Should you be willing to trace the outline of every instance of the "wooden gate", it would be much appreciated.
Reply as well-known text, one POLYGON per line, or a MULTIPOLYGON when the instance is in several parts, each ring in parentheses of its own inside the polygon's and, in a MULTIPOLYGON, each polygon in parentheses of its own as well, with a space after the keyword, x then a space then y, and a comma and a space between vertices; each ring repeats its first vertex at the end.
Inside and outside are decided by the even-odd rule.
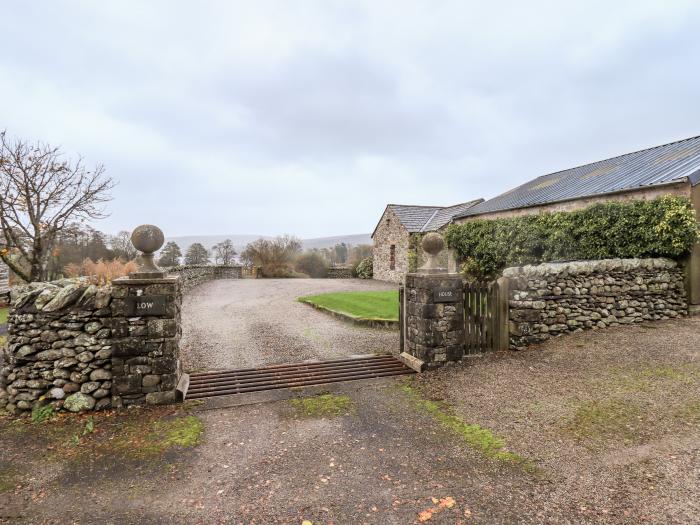
POLYGON ((465 284, 464 293, 465 335, 465 355, 474 354, 495 350, 503 350, 508 349, 508 321, 507 280, 500 280, 495 282, 485 283, 475 283, 465 284))

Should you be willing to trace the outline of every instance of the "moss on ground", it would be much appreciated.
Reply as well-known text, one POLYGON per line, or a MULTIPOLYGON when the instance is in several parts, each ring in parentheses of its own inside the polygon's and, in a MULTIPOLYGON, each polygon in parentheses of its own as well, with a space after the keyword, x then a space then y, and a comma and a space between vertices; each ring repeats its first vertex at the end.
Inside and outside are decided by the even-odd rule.
POLYGON ((691 384, 700 378, 700 371, 696 366, 689 364, 677 366, 666 366, 651 365, 632 370, 613 370, 611 376, 604 380, 602 386, 619 390, 631 392, 647 392, 656 388, 662 388, 667 389, 691 384))
POLYGON ((18 483, 18 473, 14 468, 10 467, 3 467, 0 471, 0 494, 11 491, 18 483))
POLYGON ((416 407, 428 413, 444 428, 460 436, 467 445, 478 452, 489 458, 504 462, 516 464, 528 471, 535 471, 536 467, 533 462, 507 449, 505 440, 495 434, 490 430, 477 424, 468 423, 456 415, 443 403, 424 399, 416 389, 405 382, 401 387, 402 391, 409 397, 416 407))
POLYGON ((590 384, 590 391, 596 394, 592 399, 573 399, 572 412, 563 418, 561 425, 563 432, 575 438, 587 447, 596 447, 603 443, 611 444, 620 443, 624 445, 645 443, 662 435, 681 431, 690 424, 694 424, 700 417, 696 413, 700 404, 696 387, 700 379, 700 369, 695 363, 683 363, 671 365, 646 362, 638 363, 629 368, 615 368, 593 379, 590 384))
POLYGON ((40 449, 46 460, 60 460, 68 458, 78 462, 91 457, 112 456, 130 458, 156 457, 175 447, 190 448, 199 444, 204 430, 204 425, 200 419, 175 408, 168 407, 155 409, 136 409, 125 412, 101 412, 88 415, 55 414, 38 422, 33 422, 28 418, 8 422, 0 431, 7 430, 12 432, 12 441, 20 440, 40 449))
POLYGON ((138 421, 134 421, 124 427, 122 432, 108 443, 103 443, 112 453, 125 453, 133 457, 150 457, 160 455, 174 447, 190 448, 199 445, 204 429, 202 421, 194 415, 176 416, 148 422, 144 425, 138 421))
POLYGON ((290 403, 294 408, 297 416, 306 417, 336 417, 355 413, 355 405, 349 397, 344 395, 336 395, 328 393, 310 397, 290 399, 290 403))
POLYGON ((647 411, 642 407, 629 400, 597 400, 581 403, 568 423, 565 428, 575 437, 581 440, 588 440, 609 439, 627 441, 633 441, 642 431, 646 423, 647 411))

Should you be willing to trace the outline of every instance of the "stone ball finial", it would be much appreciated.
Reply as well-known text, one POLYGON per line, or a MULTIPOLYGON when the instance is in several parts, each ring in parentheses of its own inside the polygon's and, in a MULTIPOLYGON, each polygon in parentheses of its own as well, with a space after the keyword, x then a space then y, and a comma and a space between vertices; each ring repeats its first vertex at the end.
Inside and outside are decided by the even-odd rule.
POLYGON ((164 245, 164 235, 161 229, 154 225, 150 225, 141 225, 134 229, 131 236, 131 242, 136 249, 145 254, 151 254, 159 250, 164 245))
POLYGON ((441 235, 435 232, 430 232, 423 237, 421 244, 423 250, 427 253, 434 256, 440 253, 445 247, 445 243, 441 235))
POLYGON ((140 225, 132 231, 131 240, 134 247, 142 253, 137 261, 138 267, 138 271, 130 273, 129 277, 135 279, 162 278, 166 274, 154 263, 154 253, 160 249, 164 243, 164 235, 161 229, 154 225, 140 225))

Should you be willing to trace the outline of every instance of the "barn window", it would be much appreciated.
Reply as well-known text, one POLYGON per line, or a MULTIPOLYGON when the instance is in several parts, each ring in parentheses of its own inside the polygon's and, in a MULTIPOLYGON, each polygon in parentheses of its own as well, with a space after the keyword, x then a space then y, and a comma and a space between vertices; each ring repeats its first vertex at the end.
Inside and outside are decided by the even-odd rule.
POLYGON ((390 270, 395 270, 395 254, 396 248, 394 244, 390 245, 390 270))

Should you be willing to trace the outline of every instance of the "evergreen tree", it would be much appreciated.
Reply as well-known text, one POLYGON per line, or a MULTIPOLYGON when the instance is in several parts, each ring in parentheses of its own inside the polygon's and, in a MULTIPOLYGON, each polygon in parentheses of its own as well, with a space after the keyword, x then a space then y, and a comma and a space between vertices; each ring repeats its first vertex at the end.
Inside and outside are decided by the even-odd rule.
POLYGON ((207 251, 202 244, 198 243, 193 243, 188 249, 185 255, 185 264, 190 265, 205 264, 209 264, 209 255, 207 251))
POLYGON ((182 255, 180 248, 176 243, 171 241, 167 243, 160 253, 158 264, 162 266, 167 267, 177 266, 180 262, 180 258, 182 255))

